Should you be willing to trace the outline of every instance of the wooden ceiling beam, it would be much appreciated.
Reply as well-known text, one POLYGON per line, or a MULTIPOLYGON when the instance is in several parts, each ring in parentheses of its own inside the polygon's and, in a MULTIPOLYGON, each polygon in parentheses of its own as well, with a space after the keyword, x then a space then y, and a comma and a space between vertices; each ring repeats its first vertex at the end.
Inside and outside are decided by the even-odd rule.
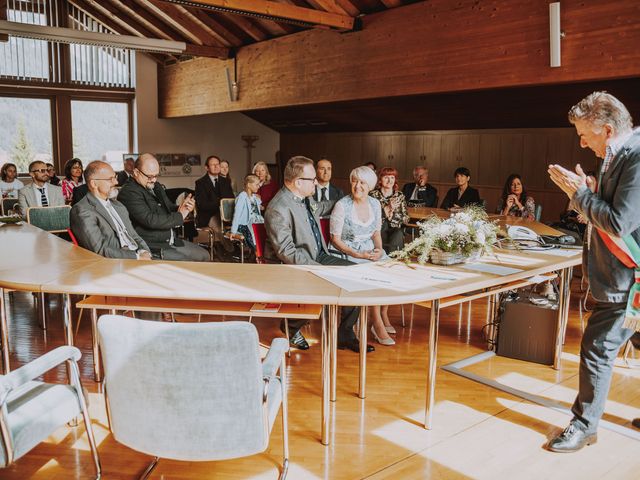
POLYGON ((230 22, 235 24, 254 40, 259 42, 268 39, 268 34, 249 18, 247 17, 225 13, 220 13, 220 15, 230 22))
MULTIPOLYGON (((305 24, 310 27, 333 28, 341 30, 352 30, 354 26, 354 19, 347 15, 321 11, 267 0, 193 0, 193 6, 200 4, 203 8, 212 7, 221 9, 230 10, 240 15, 260 15, 271 17, 275 21, 289 22, 296 24, 305 24)), ((175 3, 175 0, 158 0, 164 3, 175 3)), ((333 0, 320 0, 329 5, 333 0)))
POLYGON ((237 36, 220 23, 214 19, 204 10, 196 8, 186 8, 186 11, 197 21, 198 21, 223 43, 227 46, 240 46, 243 44, 243 40, 237 36))
POLYGON ((393 8, 397 7, 405 5, 404 4, 402 0, 379 0, 388 8, 393 8))
POLYGON ((158 17, 154 15, 134 1, 132 0, 110 0, 120 5, 122 9, 128 12, 134 17, 144 21, 147 25, 152 26, 154 31, 158 32, 158 35, 168 39, 189 42, 189 39, 188 39, 170 25, 164 22, 158 17))
POLYGON ((358 17, 361 13, 360 9, 351 1, 349 0, 336 0, 336 1, 347 13, 349 15, 354 18, 358 17))
POLYGON ((143 0, 147 3, 153 6, 158 13, 162 15, 165 19, 196 40, 194 43, 201 45, 228 47, 224 43, 217 38, 213 36, 209 30, 204 28, 201 23, 194 20, 193 18, 183 7, 160 0, 143 0))

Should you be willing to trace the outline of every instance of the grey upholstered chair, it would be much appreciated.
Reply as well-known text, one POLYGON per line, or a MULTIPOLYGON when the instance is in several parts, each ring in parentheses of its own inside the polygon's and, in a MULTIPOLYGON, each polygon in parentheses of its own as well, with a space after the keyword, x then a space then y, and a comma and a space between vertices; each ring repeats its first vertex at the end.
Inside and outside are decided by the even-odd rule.
POLYGON ((188 461, 215 461, 252 455, 266 450, 273 424, 281 405, 284 447, 284 462, 279 479, 285 479, 288 467, 288 441, 286 387, 284 354, 288 346, 284 338, 275 338, 264 361, 260 359, 258 336, 255 326, 247 322, 185 323, 168 323, 148 321, 113 315, 103 315, 98 322, 99 341, 103 358, 106 400, 111 431, 117 441, 135 450, 155 457, 140 478, 146 479, 161 458, 188 461))
POLYGON ((52 434, 55 430, 73 420, 82 413, 96 471, 96 480, 101 478, 101 468, 86 403, 81 385, 77 363, 82 354, 76 347, 64 346, 55 349, 6 375, 0 375, 0 467, 4 468, 10 465, 52 434), (70 372, 71 384, 50 384, 33 380, 66 361, 70 372))

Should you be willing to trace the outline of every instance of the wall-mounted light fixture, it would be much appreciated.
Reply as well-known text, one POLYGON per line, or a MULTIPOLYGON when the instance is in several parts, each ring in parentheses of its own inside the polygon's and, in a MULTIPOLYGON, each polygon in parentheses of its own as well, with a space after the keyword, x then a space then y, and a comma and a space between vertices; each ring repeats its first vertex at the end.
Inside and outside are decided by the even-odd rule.
POLYGON ((186 48, 186 43, 159 39, 152 39, 134 36, 92 32, 66 28, 36 25, 0 20, 0 35, 5 34, 10 36, 55 42, 70 44, 79 44, 130 49, 131 50, 162 53, 183 53, 186 48))
POLYGON ((550 67, 561 67, 561 38, 565 35, 561 32, 560 17, 560 2, 554 2, 549 4, 549 16, 550 38, 550 67))

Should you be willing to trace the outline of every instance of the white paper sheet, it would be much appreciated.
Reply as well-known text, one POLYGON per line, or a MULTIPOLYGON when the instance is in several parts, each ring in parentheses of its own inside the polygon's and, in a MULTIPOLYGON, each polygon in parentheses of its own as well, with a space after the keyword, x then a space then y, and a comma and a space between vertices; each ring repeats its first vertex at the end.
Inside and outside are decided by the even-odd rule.
POLYGON ((543 250, 534 252, 537 254, 543 254, 556 256, 567 257, 571 257, 582 254, 582 250, 572 249, 549 249, 547 250, 543 250))
POLYGON ((500 276, 504 276, 516 273, 522 272, 524 270, 516 268, 507 267, 484 263, 475 263, 469 264, 461 265, 461 268, 480 272, 485 273, 495 274, 500 276))

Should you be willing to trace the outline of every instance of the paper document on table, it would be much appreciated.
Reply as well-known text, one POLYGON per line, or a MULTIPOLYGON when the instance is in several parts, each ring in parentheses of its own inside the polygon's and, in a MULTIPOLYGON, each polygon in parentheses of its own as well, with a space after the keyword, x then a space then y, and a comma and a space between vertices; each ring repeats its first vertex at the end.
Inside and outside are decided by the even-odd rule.
POLYGON ((398 275, 390 275, 389 271, 376 268, 375 264, 366 264, 364 265, 359 265, 340 267, 334 267, 309 270, 314 274, 349 292, 354 292, 378 289, 386 289, 398 291, 403 291, 415 287, 415 282, 398 275))
POLYGON ((473 264, 469 264, 461 265, 461 269, 462 268, 469 270, 478 271, 478 272, 495 274, 500 276, 504 276, 516 273, 522 272, 524 270, 516 268, 507 267, 484 263, 475 263, 473 264))

